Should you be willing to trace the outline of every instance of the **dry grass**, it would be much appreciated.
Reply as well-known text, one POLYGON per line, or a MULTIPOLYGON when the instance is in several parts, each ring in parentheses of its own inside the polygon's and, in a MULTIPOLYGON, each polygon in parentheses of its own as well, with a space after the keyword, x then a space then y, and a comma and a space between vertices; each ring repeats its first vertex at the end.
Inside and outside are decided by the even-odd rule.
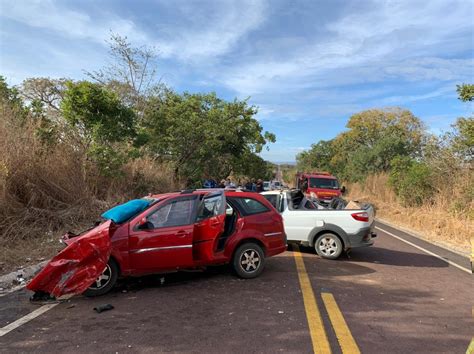
POLYGON ((0 272, 4 272, 25 264, 27 258, 33 262, 38 258, 48 257, 58 250, 58 237, 68 230, 79 231, 92 224, 99 217, 100 212, 117 203, 131 198, 140 197, 150 192, 157 193, 172 190, 176 187, 171 178, 171 166, 159 163, 147 158, 136 159, 126 164, 116 176, 106 178, 101 176, 94 164, 87 160, 79 145, 72 143, 73 138, 63 134, 60 144, 46 146, 37 135, 38 124, 33 121, 27 124, 21 123, 18 112, 6 105, 1 104, 0 110, 0 272))
POLYGON ((395 224, 415 230, 428 239, 468 253, 470 249, 470 238, 474 233, 474 220, 472 214, 474 206, 472 201, 468 201, 467 207, 459 211, 458 201, 464 194, 472 181, 472 172, 466 170, 466 174, 457 175, 457 179, 445 184, 443 188, 438 188, 438 192, 431 203, 420 207, 406 207, 402 206, 388 184, 388 176, 384 174, 368 176, 364 184, 348 184, 348 199, 363 200, 373 203, 376 207, 378 216, 395 224))

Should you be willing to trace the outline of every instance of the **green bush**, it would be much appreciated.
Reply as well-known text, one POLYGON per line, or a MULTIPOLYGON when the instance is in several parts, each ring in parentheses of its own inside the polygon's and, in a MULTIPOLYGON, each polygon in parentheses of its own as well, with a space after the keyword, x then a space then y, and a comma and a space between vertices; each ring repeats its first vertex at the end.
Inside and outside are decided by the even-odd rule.
POLYGON ((405 157, 397 157, 392 160, 392 169, 390 173, 389 180, 390 185, 394 188, 395 193, 399 196, 403 203, 408 206, 419 206, 431 200, 435 191, 432 182, 432 173, 430 168, 427 164, 405 157))

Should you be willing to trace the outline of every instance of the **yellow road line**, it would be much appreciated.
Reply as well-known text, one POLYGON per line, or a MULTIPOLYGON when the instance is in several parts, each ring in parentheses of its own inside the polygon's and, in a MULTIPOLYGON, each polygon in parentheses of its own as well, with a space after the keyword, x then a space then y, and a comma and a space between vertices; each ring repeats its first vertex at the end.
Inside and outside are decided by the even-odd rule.
POLYGON ((331 353, 331 349, 324 327, 309 278, 304 264, 302 256, 297 245, 293 245, 294 254, 300 285, 302 292, 306 314, 311 337, 314 351, 316 353, 331 353))
POLYGON ((474 352, 474 336, 471 340, 471 341, 466 351, 466 354, 473 354, 474 352))
POLYGON ((339 308, 335 300, 333 295, 330 293, 322 293, 321 295, 333 327, 337 338, 340 345, 343 353, 361 353, 355 341, 339 308))

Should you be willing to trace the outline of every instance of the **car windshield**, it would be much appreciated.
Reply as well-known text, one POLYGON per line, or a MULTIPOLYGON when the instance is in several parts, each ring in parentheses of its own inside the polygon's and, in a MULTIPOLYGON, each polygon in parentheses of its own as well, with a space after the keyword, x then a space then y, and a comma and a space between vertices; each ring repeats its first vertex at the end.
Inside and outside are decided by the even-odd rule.
POLYGON ((135 216, 144 210, 152 204, 154 204, 157 200, 153 198, 143 198, 139 199, 131 200, 125 203, 116 206, 108 210, 101 215, 105 220, 111 220, 115 223, 119 224, 124 222, 135 216))
POLYGON ((309 187, 312 188, 333 189, 339 189, 339 185, 337 179, 321 178, 311 177, 313 178, 309 178, 309 187))

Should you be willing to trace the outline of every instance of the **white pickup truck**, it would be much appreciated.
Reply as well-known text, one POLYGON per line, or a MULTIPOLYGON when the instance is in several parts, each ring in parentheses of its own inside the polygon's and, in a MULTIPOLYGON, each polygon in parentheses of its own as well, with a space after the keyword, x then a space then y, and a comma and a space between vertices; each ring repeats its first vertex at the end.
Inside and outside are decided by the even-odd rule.
POLYGON ((307 199, 300 190, 286 190, 282 191, 270 191, 261 193, 282 215, 284 222, 284 226, 288 241, 296 241, 308 246, 314 247, 318 255, 324 258, 337 259, 343 251, 347 251, 353 248, 371 246, 376 235, 373 231, 375 212, 370 204, 361 205, 358 209, 345 209, 349 206, 341 199, 336 199, 327 207, 323 206, 312 200, 307 199))

